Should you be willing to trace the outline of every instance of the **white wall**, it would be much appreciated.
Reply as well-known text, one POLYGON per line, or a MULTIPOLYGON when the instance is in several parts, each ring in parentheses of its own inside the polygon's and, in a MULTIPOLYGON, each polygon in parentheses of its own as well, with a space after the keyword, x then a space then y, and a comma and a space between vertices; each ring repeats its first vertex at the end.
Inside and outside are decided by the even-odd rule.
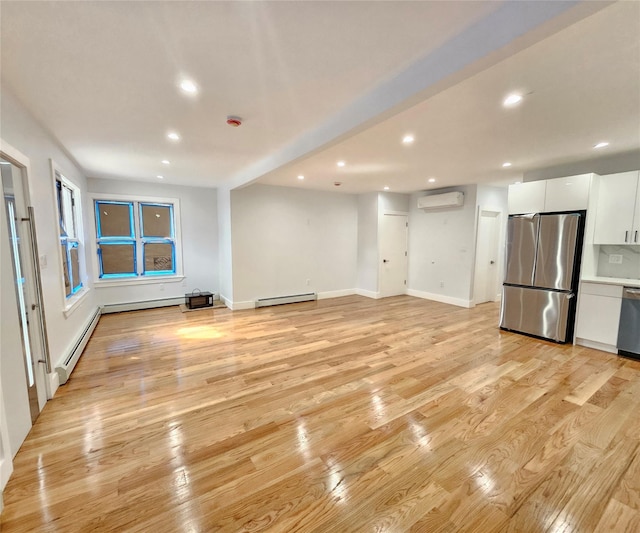
POLYGON ((475 252, 476 204, 476 186, 464 186, 411 194, 409 224, 409 269, 408 294, 463 306, 470 306, 473 292, 473 277, 475 252), (417 208, 417 198, 425 195, 456 191, 463 191, 465 195, 463 207, 428 211, 417 208))
POLYGON ((358 196, 358 239, 357 262, 357 289, 360 294, 372 297, 376 297, 378 292, 378 263, 379 259, 378 248, 378 193, 371 193, 358 196))
POLYGON ((378 194, 379 198, 379 209, 381 215, 387 212, 409 212, 410 208, 410 195, 408 194, 383 192, 378 194))
POLYGON ((233 273, 232 250, 231 227, 231 191, 227 188, 219 188, 217 192, 218 228, 219 258, 220 298, 225 304, 233 309, 233 273))
MULTIPOLYGON (((50 167, 50 157, 54 160, 67 178, 80 188, 82 197, 86 197, 86 179, 80 170, 61 147, 27 112, 9 90, 3 86, 1 104, 1 138, 29 158, 31 169, 29 178, 30 190, 30 202, 35 211, 37 236, 40 257, 46 256, 47 266, 40 266, 46 317, 49 331, 55 332, 49 339, 51 358, 54 364, 66 355, 96 307, 93 291, 90 291, 68 317, 64 315, 65 299, 61 283, 62 271, 58 253, 59 239, 53 179, 50 167)), ((86 229, 89 219, 85 210, 82 223, 86 229)), ((89 278, 82 281, 91 287, 93 279, 89 278)))
MULTIPOLYGON (((217 200, 216 189, 178 186, 157 183, 88 178, 87 185, 90 194, 110 194, 166 198, 178 198, 180 207, 180 221, 184 280, 180 282, 172 282, 165 279, 143 284, 101 285, 97 281, 95 285, 98 301, 102 305, 130 303, 169 298, 184 298, 184 294, 196 288, 205 291, 219 293, 217 200)), ((92 199, 88 197, 85 202, 85 211, 93 213, 92 199)), ((92 218, 89 234, 90 238, 95 238, 95 222, 92 218)), ((95 271, 93 276, 97 279, 98 275, 95 271)), ((93 269, 93 261, 88 267, 93 269)))
POLYGON ((352 292, 356 289, 357 263, 358 200, 354 195, 261 185, 251 186, 231 192, 231 210, 234 306, 250 306, 255 299, 316 291, 320 297, 352 292))
MULTIPOLYGON (((499 246, 498 249, 497 262, 498 268, 496 294, 501 293, 501 286, 504 278, 505 258, 506 233, 508 214, 508 187, 477 186, 477 198, 478 214, 482 210, 499 212, 500 231, 498 237, 499 246)), ((476 229, 479 221, 476 217, 476 229)))

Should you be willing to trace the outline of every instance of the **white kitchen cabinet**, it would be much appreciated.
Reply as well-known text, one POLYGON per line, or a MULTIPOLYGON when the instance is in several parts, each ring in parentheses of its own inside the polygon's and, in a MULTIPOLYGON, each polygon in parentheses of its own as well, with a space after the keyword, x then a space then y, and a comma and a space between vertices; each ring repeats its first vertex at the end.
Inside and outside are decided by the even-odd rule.
POLYGON ((509 185, 508 200, 509 214, 516 214, 583 210, 587 210, 592 173, 574 176, 509 185))
POLYGON ((546 190, 546 181, 536 181, 509 185, 508 194, 508 208, 509 214, 514 214, 535 213, 544 211, 544 207, 546 190))
POLYGON ((576 328, 575 335, 577 344, 610 352, 617 353, 617 339, 621 307, 623 287, 618 285, 601 284, 582 282, 580 289, 580 295, 578 303, 576 328))
POLYGON ((588 206, 589 194, 592 174, 585 174, 568 177, 548 180, 546 183, 546 189, 544 207, 544 212, 572 211, 577 210, 586 210, 588 206))
POLYGON ((594 236, 594 244, 640 244, 640 172, 632 171, 611 175, 601 176, 598 194, 594 236))

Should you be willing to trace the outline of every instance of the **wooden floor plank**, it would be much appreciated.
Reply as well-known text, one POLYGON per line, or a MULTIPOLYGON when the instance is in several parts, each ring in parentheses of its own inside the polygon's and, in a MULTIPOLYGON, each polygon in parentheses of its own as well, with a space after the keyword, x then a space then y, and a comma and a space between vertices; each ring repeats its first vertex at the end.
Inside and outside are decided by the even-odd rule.
POLYGON ((465 309, 405 296, 377 300, 349 297, 237 312, 221 309, 184 313, 172 307, 103 316, 72 376, 47 405, 14 460, 14 472, 3 494, 5 507, 0 519, 1 532, 51 531, 230 532, 242 531, 307 532, 411 531, 420 532, 635 532, 640 528, 640 416, 640 362, 581 347, 552 343, 498 330, 496 303, 465 309))

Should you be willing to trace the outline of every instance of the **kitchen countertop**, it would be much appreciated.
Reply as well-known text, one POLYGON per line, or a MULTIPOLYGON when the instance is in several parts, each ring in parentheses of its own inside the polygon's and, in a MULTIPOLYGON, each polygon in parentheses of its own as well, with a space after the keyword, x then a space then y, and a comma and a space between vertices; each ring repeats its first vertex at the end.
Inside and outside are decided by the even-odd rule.
POLYGON ((586 276, 581 278, 581 282, 599 283, 603 284, 618 285, 630 287, 640 287, 640 279, 614 278, 608 277, 586 276))

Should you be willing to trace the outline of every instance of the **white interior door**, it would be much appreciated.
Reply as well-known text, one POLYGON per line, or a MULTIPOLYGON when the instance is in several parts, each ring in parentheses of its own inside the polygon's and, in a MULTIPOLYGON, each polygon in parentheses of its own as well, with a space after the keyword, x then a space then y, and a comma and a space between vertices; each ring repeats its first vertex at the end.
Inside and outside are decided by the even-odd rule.
POLYGON ((476 249, 476 258, 474 282, 474 303, 478 304, 491 301, 495 301, 499 293, 498 263, 500 226, 500 212, 481 210, 479 216, 476 249))
POLYGON ((398 215, 384 214, 381 220, 379 239, 380 279, 380 293, 382 297, 405 294, 406 288, 408 258, 407 247, 408 215, 398 215))
POLYGON ((46 381, 40 333, 42 326, 36 303, 35 271, 32 259, 31 237, 28 218, 26 176, 23 169, 0 158, 3 198, 1 213, 2 218, 0 235, 2 256, 1 287, 2 299, 0 369, 3 400, 8 407, 5 411, 6 415, 10 452, 14 457, 47 400, 46 381))

